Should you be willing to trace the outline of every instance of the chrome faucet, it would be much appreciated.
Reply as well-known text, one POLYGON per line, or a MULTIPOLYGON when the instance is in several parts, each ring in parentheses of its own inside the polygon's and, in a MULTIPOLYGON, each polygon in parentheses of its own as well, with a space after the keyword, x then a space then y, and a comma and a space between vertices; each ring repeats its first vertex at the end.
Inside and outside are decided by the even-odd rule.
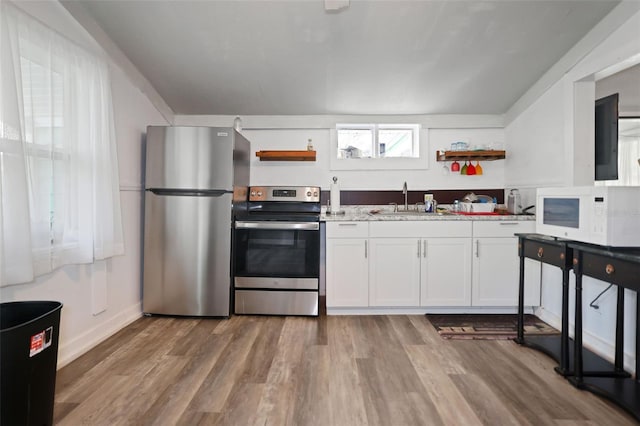
POLYGON ((408 193, 406 180, 403 185, 402 192, 404 196, 404 210, 407 211, 408 211, 408 193))

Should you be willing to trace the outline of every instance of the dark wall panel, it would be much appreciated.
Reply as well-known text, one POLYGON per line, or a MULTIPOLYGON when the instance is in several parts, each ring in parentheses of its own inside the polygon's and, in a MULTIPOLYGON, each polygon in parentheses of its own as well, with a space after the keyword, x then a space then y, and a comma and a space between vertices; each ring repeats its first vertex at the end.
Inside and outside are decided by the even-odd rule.
MULTIPOLYGON (((404 196, 401 191, 380 191, 358 190, 341 190, 341 205, 377 205, 386 204, 394 202, 400 204, 404 204, 404 196)), ((414 204, 418 202, 423 202, 425 193, 432 193, 439 204, 452 204, 456 199, 461 200, 467 193, 472 192, 478 195, 487 195, 495 198, 499 204, 504 204, 504 189, 479 189, 475 190, 444 190, 422 191, 408 191, 408 204, 414 204)), ((322 191, 321 196, 322 205, 326 205, 329 198, 330 191, 322 191)))

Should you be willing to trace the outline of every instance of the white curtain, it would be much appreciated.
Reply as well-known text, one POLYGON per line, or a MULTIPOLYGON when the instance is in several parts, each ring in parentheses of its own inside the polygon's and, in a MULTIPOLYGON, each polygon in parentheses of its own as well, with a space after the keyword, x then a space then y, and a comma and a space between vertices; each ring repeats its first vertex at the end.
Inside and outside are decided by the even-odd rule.
POLYGON ((618 160, 619 174, 618 185, 627 186, 640 186, 640 136, 636 135, 637 136, 620 136, 618 149, 619 153, 619 162, 618 160))
POLYGON ((116 146, 109 74, 106 62, 101 58, 68 40, 4 0, 1 4, 1 49, 0 171, 0 286, 28 282, 63 265, 90 262, 124 253, 121 217, 116 146))

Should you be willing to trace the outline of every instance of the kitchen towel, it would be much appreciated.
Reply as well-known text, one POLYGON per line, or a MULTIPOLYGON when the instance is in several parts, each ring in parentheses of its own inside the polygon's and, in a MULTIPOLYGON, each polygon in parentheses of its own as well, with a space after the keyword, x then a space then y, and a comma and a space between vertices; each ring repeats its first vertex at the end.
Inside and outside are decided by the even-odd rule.
POLYGON ((338 184, 333 182, 330 186, 330 209, 331 213, 338 213, 340 210, 340 189, 338 184))

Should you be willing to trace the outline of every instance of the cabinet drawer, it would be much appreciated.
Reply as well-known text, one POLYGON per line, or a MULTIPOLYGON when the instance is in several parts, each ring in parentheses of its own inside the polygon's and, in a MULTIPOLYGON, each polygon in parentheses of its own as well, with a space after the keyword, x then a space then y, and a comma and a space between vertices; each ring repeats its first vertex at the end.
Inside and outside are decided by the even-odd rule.
POLYGON ((514 237, 514 233, 530 233, 535 232, 535 221, 475 221, 473 224, 473 237, 514 237))
POLYGON ((562 269, 571 269, 572 261, 572 253, 571 249, 567 249, 564 245, 562 246, 535 241, 525 241, 523 253, 525 257, 543 262, 544 263, 556 266, 562 269))
POLYGON ((370 236, 382 238, 428 238, 432 237, 436 238, 443 237, 471 237, 471 221, 451 221, 435 220, 433 221, 383 221, 370 223, 370 236))
POLYGON ((367 238, 369 233, 369 222, 360 222, 347 221, 343 222, 326 222, 326 238, 367 238))
POLYGON ((587 252, 583 252, 582 261, 582 271, 584 275, 610 283, 614 283, 621 286, 638 291, 640 290, 640 284, 637 275, 639 264, 620 259, 615 259, 587 252))

